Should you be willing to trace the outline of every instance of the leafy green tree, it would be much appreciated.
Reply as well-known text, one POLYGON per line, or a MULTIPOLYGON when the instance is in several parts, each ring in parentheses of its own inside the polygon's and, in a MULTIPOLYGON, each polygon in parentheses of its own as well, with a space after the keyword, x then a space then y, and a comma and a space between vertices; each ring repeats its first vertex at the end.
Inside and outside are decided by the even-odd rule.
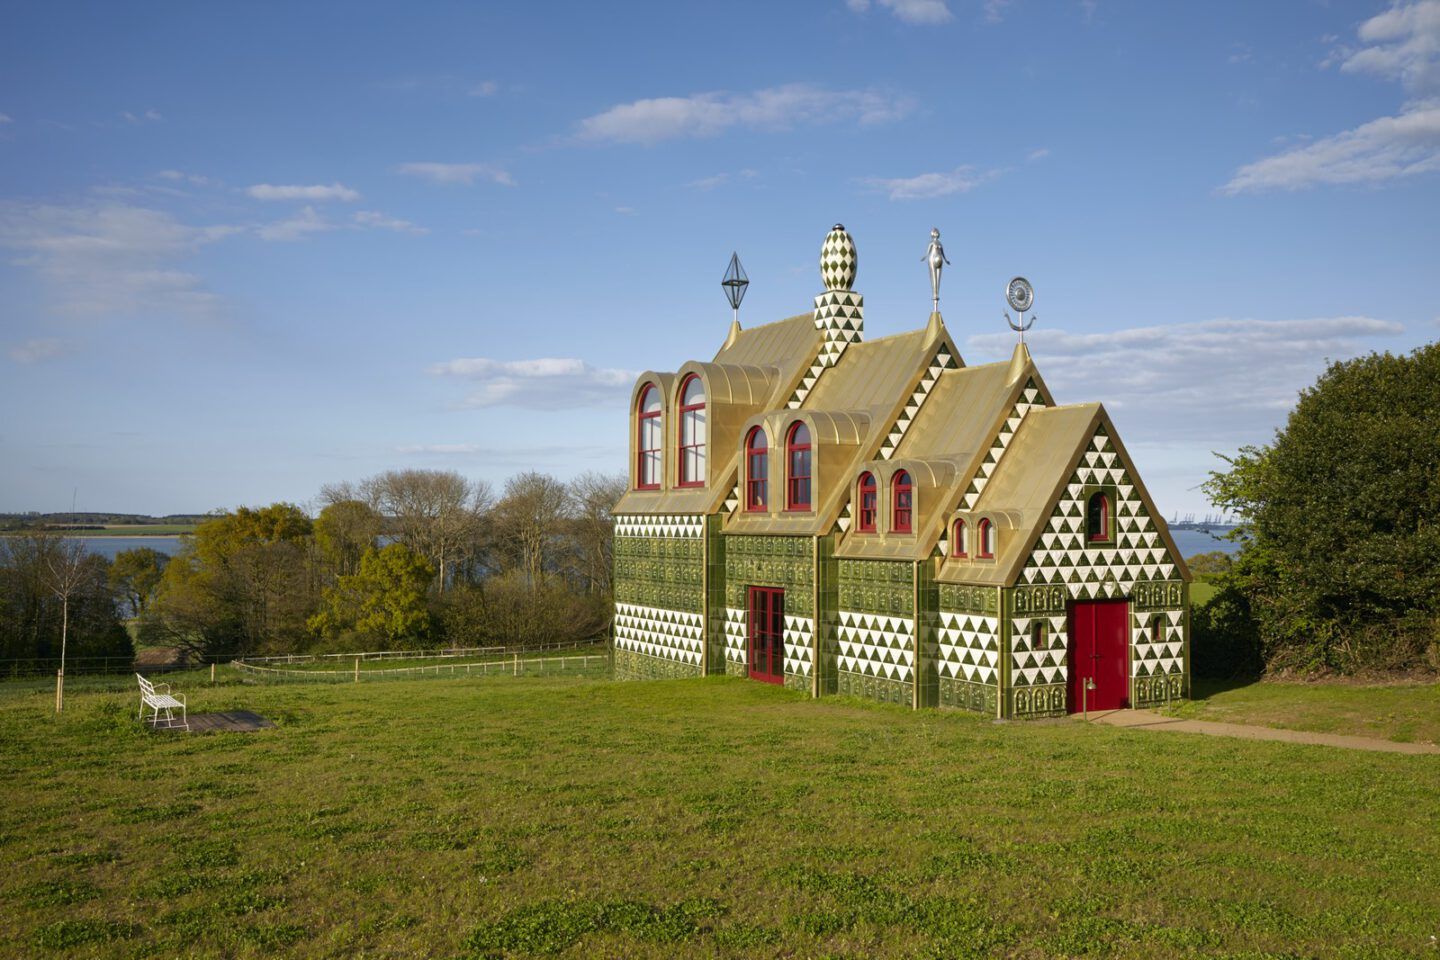
POLYGON ((0 659, 58 659, 65 632, 68 659, 67 673, 79 673, 102 666, 103 658, 122 661, 133 658, 133 642, 120 620, 107 581, 108 564, 102 556, 67 554, 67 543, 51 533, 34 533, 0 538, 0 659), (64 598, 57 592, 55 570, 72 565, 74 575, 66 585, 64 598))
POLYGON ((110 565, 108 577, 110 586, 116 597, 124 602, 135 616, 141 615, 146 604, 158 586, 169 556, 147 546, 118 552, 110 565))
POLYGON ((331 503, 323 509, 314 524, 316 546, 337 577, 356 574, 363 554, 375 545, 382 531, 383 519, 371 506, 361 500, 347 499, 331 503))
POLYGON ((1339 670, 1411 668, 1429 662, 1440 667, 1440 344, 1431 344, 1405 356, 1378 354, 1333 364, 1300 398, 1287 423, 1269 446, 1241 448, 1227 471, 1214 473, 1205 487, 1213 502, 1245 519, 1238 534, 1244 545, 1235 569, 1222 580, 1240 594, 1256 624, 1262 660, 1269 669, 1339 670))
POLYGON ((308 620, 309 628, 318 635, 334 639, 351 636, 368 643, 377 643, 389 648, 425 647, 434 639, 436 624, 429 607, 429 588, 435 577, 435 569, 428 560, 402 544, 396 543, 379 549, 370 548, 362 556, 357 574, 340 577, 335 585, 325 590, 321 610, 308 620))

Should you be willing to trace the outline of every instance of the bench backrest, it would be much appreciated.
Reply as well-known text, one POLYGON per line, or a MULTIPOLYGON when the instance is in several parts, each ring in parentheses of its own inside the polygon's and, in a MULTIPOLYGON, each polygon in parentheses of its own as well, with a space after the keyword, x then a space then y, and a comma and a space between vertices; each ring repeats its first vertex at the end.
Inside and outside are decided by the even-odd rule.
POLYGON ((154 687, 153 683, 137 673, 136 675, 142 695, 148 697, 154 695, 154 687))

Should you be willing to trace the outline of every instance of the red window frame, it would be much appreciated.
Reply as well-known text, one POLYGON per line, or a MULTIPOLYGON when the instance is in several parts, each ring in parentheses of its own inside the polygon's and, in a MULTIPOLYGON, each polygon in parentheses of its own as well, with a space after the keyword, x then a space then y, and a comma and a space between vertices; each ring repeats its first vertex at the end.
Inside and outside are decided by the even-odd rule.
POLYGON ((994 558, 993 545, 994 530, 992 522, 988 519, 981 519, 977 526, 977 557, 987 559, 994 558))
POLYGON ((704 486, 706 480, 703 465, 706 454, 706 439, 695 441, 696 426, 705 424, 703 416, 707 400, 703 382, 697 374, 690 374, 685 378, 678 393, 681 403, 678 420, 679 477, 678 485, 684 487, 704 486), (698 402, 685 403, 685 397, 693 384, 699 384, 702 396, 698 402), (690 443, 685 443, 687 425, 690 430, 690 443), (692 419, 692 414, 701 413, 700 417, 692 419), (692 469, 698 476, 692 476, 692 469), (692 457, 695 462, 692 467, 692 457))
POLYGON ((747 436, 745 448, 745 509, 750 512, 764 511, 768 505, 768 444, 763 427, 755 426, 747 436))
POLYGON ((857 531, 875 533, 878 508, 878 488, 874 475, 867 471, 860 476, 858 487, 857 531))
POLYGON ((968 546, 966 542, 967 528, 965 520, 957 519, 954 524, 952 531, 951 557, 968 557, 968 546))
POLYGON ((894 475, 892 482, 892 531, 898 533, 911 533, 913 522, 913 483, 908 472, 903 470, 894 475))
POLYGON ((659 489, 663 463, 663 404, 658 387, 653 383, 648 383, 641 391, 638 404, 637 435, 637 463, 636 488, 644 490, 659 489), (650 431, 656 446, 646 447, 646 436, 651 420, 655 421, 654 429, 650 431), (646 408, 652 393, 656 400, 656 409, 647 412, 646 408), (647 472, 648 465, 653 465, 653 471, 647 472))
POLYGON ((786 448, 786 509, 793 511, 810 510, 812 503, 812 448, 810 430, 803 421, 795 421, 787 431, 786 448), (804 430, 804 443, 797 439, 804 430))
POLYGON ((1090 496, 1087 502, 1086 512, 1087 542, 1110 542, 1109 519, 1110 505, 1109 496, 1103 491, 1097 491, 1090 496), (1093 505, 1098 497, 1100 505, 1098 523, 1093 530, 1091 525, 1093 505))

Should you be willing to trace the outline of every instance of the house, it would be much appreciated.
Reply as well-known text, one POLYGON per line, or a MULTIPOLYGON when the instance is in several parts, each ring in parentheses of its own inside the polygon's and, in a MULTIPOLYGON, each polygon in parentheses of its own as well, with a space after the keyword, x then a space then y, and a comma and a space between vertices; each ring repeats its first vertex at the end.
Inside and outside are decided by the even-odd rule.
POLYGON ((713 360, 640 375, 630 399, 630 487, 615 508, 615 671, 619 678, 690 677, 725 673, 821 695, 849 695, 918 707, 951 707, 1016 718, 1145 705, 1186 697, 1189 690, 1189 572, 1102 404, 1057 404, 1022 341, 1009 361, 968 367, 937 309, 922 329, 873 340, 863 338, 864 298, 853 289, 857 259, 852 237, 838 224, 822 245, 821 272, 826 286, 809 312, 745 330, 736 321, 713 360))

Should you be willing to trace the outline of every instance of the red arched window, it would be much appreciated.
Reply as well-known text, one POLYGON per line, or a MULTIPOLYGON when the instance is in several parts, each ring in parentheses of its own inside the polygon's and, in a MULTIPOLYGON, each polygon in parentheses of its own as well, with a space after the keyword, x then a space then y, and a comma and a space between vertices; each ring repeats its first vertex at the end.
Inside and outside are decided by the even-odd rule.
POLYGON ((787 439, 787 491, 786 510, 808 510, 811 506, 811 439, 808 427, 802 422, 798 421, 791 426, 787 439))
POLYGON ((954 522, 950 556, 955 557, 968 557, 968 544, 967 540, 968 532, 966 523, 963 519, 959 519, 954 522))
POLYGON ((683 383, 680 396, 680 486, 702 486, 706 480, 706 448, 707 442, 706 399, 703 381, 696 374, 691 374, 683 383))
POLYGON ((876 532, 876 527, 878 494, 876 481, 874 475, 868 471, 861 475, 858 486, 858 532, 876 532))
POLYGON ((978 535, 977 554, 978 558, 993 558, 994 538, 993 525, 989 519, 983 519, 979 521, 977 531, 978 535))
POLYGON ((896 533, 912 533, 913 511, 913 487, 910 475, 902 470, 893 476, 892 485, 892 531, 896 533))
POLYGON ((745 506, 747 511, 764 511, 768 503, 768 446, 765 433, 762 427, 756 426, 750 431, 746 441, 745 468, 745 506))
POLYGON ((1092 494, 1087 503, 1086 518, 1086 525, 1087 541, 1101 542, 1110 540, 1109 529, 1109 498, 1103 491, 1092 494))
POLYGON ((660 484, 662 449, 662 406, 660 390, 652 383, 646 385, 641 394, 639 406, 637 447, 638 451, 637 472, 637 487, 641 489, 657 489, 660 484))

